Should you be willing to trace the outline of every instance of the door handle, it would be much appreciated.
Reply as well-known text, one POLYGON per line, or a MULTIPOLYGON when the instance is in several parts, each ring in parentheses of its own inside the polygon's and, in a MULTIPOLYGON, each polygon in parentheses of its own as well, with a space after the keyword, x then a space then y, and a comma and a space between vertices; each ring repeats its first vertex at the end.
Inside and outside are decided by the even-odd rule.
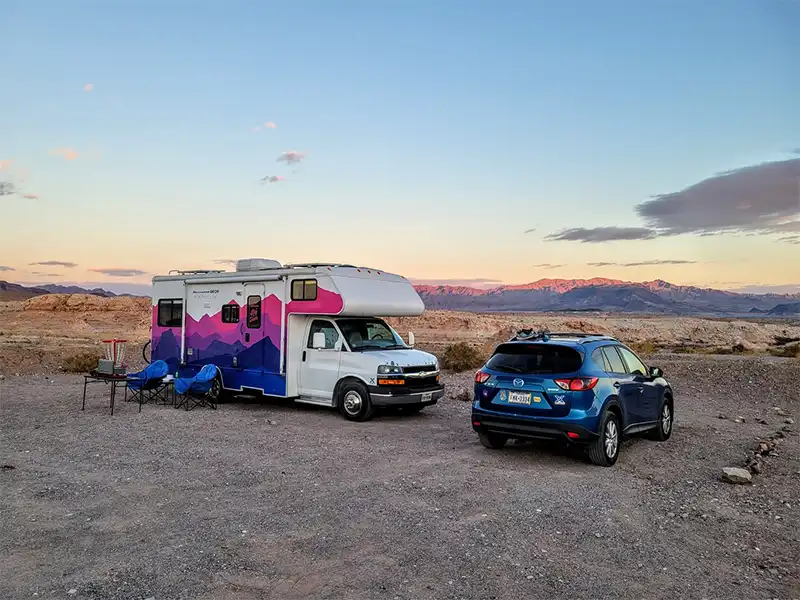
POLYGON ((620 383, 617 381, 616 380, 613 384, 614 387, 616 388, 620 388, 620 383))
POLYGON ((302 362, 305 362, 306 360, 306 353, 305 349, 302 353, 302 362))
POLYGON ((249 342, 250 340, 250 333, 248 332, 249 333, 245 333, 245 342, 249 342))

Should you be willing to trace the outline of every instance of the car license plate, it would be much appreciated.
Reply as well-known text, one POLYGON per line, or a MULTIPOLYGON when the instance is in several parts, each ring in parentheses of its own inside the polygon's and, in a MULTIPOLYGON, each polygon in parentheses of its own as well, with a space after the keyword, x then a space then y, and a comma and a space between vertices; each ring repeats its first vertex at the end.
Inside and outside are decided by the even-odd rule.
POLYGON ((522 392, 510 391, 508 395, 508 403, 513 404, 522 404, 531 405, 532 392, 522 392))
POLYGON ((421 399, 422 402, 427 402, 431 400, 433 392, 426 392, 422 394, 421 399))

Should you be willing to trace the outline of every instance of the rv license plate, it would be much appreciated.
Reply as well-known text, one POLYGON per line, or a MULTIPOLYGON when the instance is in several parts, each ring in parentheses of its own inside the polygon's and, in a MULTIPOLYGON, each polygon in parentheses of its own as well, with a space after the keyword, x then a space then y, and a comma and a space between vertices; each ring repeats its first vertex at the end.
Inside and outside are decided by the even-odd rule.
POLYGON ((520 404, 531 405, 532 392, 523 392, 509 391, 508 396, 508 403, 513 404, 520 404))
POLYGON ((422 394, 421 399, 422 402, 427 402, 431 400, 432 396, 432 392, 426 392, 422 394))

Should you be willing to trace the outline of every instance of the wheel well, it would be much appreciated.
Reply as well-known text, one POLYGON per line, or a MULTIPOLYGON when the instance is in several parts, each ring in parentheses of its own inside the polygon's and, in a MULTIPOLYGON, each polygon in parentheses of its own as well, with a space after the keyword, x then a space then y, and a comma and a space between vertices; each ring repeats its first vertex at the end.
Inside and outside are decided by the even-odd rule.
POLYGON ((338 406, 338 401, 339 391, 344 384, 352 382, 354 383, 358 383, 366 387, 367 385, 364 381, 359 378, 355 376, 347 376, 340 379, 335 385, 332 398, 334 407, 338 406))
POLYGON ((619 419, 620 423, 624 425, 623 420, 623 416, 622 411, 619 405, 615 403, 611 403, 607 406, 607 410, 615 415, 619 419))

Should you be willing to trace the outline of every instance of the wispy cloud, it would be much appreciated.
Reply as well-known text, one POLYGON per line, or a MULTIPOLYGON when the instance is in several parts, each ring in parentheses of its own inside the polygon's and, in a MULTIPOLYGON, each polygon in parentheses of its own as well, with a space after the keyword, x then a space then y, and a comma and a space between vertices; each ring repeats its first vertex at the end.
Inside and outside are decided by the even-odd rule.
POLYGON ((59 277, 63 276, 61 274, 53 273, 48 273, 35 271, 31 273, 37 276, 46 277, 59 277))
POLYGON ((55 266, 67 268, 73 268, 77 266, 77 263, 62 261, 51 260, 49 261, 32 262, 28 265, 35 266, 55 266))
POLYGON ((585 228, 573 228, 547 235, 544 240, 553 241, 577 241, 585 243, 597 243, 613 241, 632 240, 644 240, 656 237, 656 232, 650 229, 641 227, 629 227, 607 226, 608 227, 585 228))
POLYGON ((90 269, 90 271, 113 277, 135 277, 148 274, 145 271, 137 269, 111 268, 96 268, 94 269, 90 269))
POLYGON ((14 161, 10 159, 5 159, 7 160, 0 160, 0 172, 11 170, 12 166, 13 168, 14 161))
POLYGON ((696 264, 698 261, 688 260, 666 260, 660 259, 658 260, 651 260, 647 261, 623 263, 617 262, 591 262, 587 263, 588 266, 599 267, 615 266, 616 267, 634 267, 647 266, 670 265, 679 265, 696 264))
POLYGON ((35 200, 40 198, 39 194, 27 193, 23 195, 23 198, 31 200, 35 200))
POLYGON ((793 244, 800 244, 800 235, 792 235, 788 236, 782 237, 777 240, 779 242, 793 244))
POLYGON ((549 235, 545 238, 552 241, 575 241, 596 243, 621 240, 644 240, 664 236, 687 234, 703 236, 724 233, 778 234, 800 232, 800 157, 787 160, 768 162, 719 173, 676 192, 657 195, 635 207, 635 213, 645 221, 646 227, 606 227, 569 229, 549 235))
POLYGON ((90 92, 93 90, 94 86, 95 85, 91 83, 87 83, 83 88, 84 91, 86 92, 90 92))
POLYGON ((260 180, 262 185, 265 183, 276 183, 281 181, 285 179, 284 176, 273 175, 271 176, 266 176, 260 180))
POLYGON ((0 272, 6 272, 15 271, 16 269, 12 267, 0 265, 0 272))
POLYGON ((12 182, 8 181, 0 181, 0 196, 8 196, 16 194, 16 187, 12 182))
POLYGON ((301 152, 292 150, 284 152, 276 159, 276 162, 284 162, 288 164, 298 164, 305 159, 306 155, 304 152, 301 152))
POLYGON ((222 265, 235 266, 237 262, 235 259, 215 259, 211 261, 213 264, 222 265))
POLYGON ((53 156, 57 156, 63 158, 68 161, 76 160, 79 156, 79 153, 75 149, 67 147, 62 148, 57 148, 50 151, 49 154, 53 156))
POLYGON ((522 233, 527 234, 532 233, 536 231, 536 228, 530 228, 528 229, 527 229, 522 233))
POLYGON ((276 123, 272 121, 268 121, 268 122, 263 123, 263 125, 258 125, 253 128, 253 131, 256 132, 260 131, 263 129, 274 129, 277 127, 276 123))
POLYGON ((563 264, 539 263, 541 264, 537 264, 531 266, 534 268, 547 269, 553 269, 560 268, 566 266, 563 264))
POLYGON ((727 288, 731 291, 739 293, 758 294, 767 294, 771 293, 778 294, 800 294, 800 284, 781 284, 776 285, 749 285, 733 288, 727 288))

